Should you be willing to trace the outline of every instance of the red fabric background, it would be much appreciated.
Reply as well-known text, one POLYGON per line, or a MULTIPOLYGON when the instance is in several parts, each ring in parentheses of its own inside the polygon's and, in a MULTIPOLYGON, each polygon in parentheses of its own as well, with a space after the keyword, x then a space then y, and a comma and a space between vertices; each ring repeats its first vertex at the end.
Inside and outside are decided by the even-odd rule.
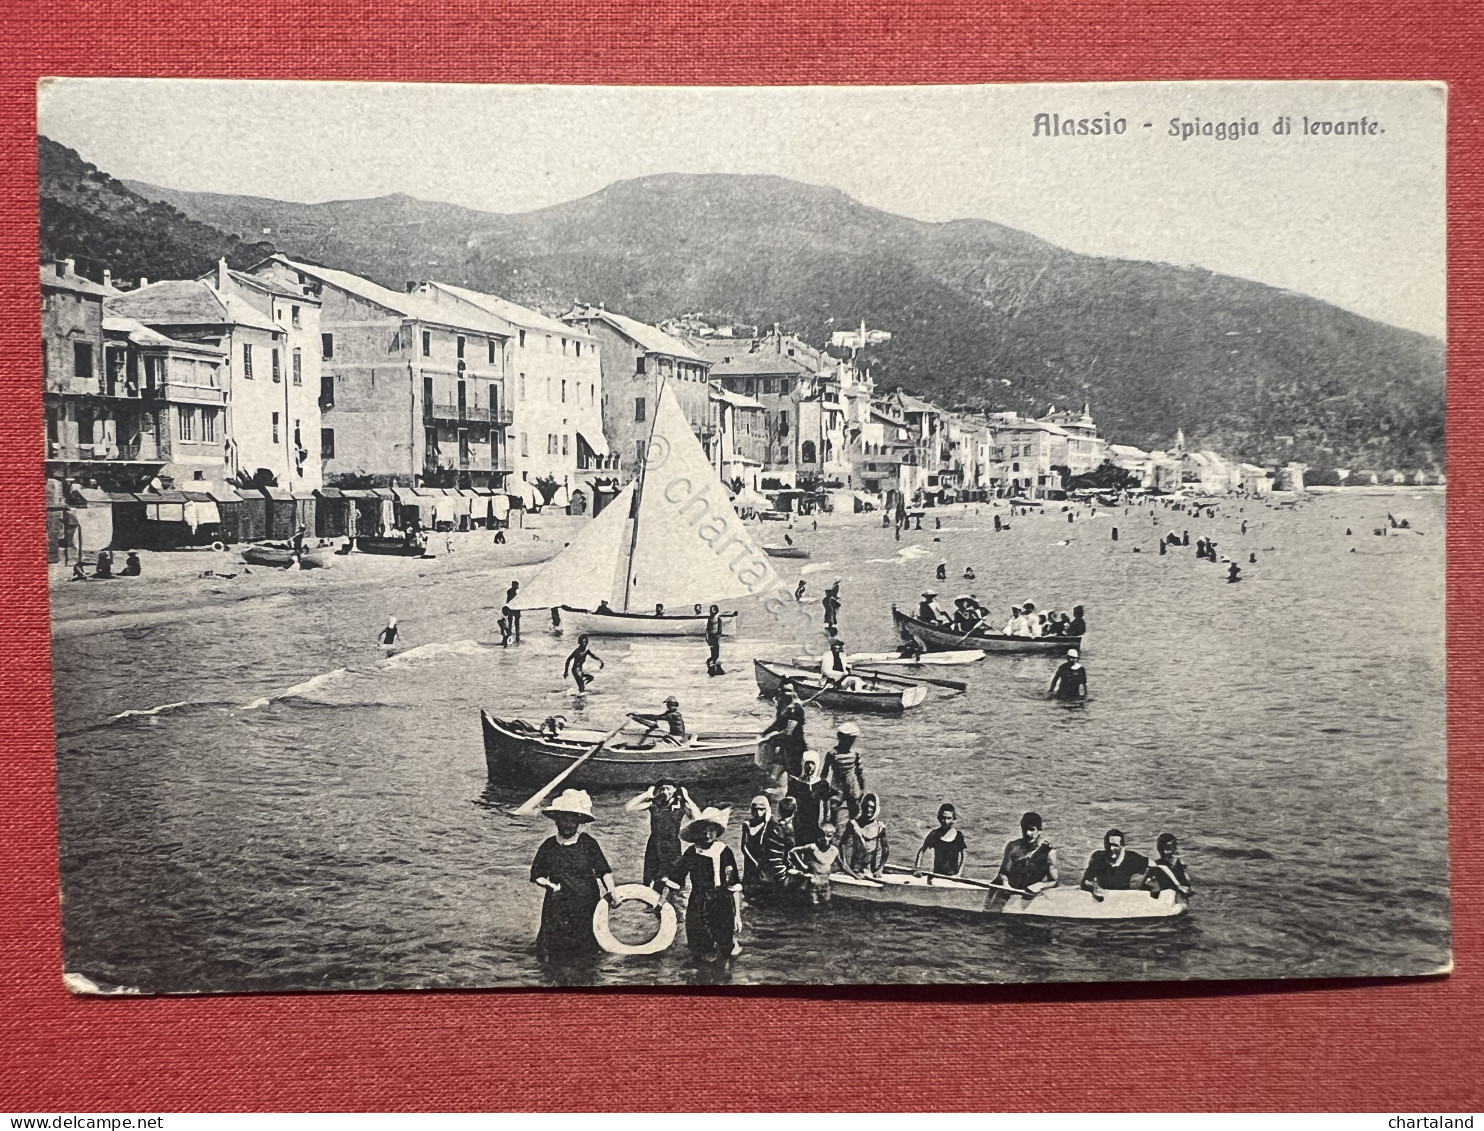
POLYGON ((1484 797, 1477 664, 1484 610, 1478 513, 1483 395, 1479 390, 1484 23, 1476 3, 1425 3, 966 4, 778 3, 472 3, 102 0, 10 3, 0 15, 0 528, 0 598, 10 627, 0 705, 6 723, 1 751, 0 1110, 608 1109, 1219 1109, 1452 1110, 1484 1108, 1484 892, 1484 797), (330 78, 376 80, 788 84, 1231 78, 1435 78, 1450 82, 1450 783, 1456 968, 1451 978, 1404 982, 761 992, 404 993, 140 1000, 74 1000, 61 987, 43 527, 36 245, 34 85, 40 74, 330 78))

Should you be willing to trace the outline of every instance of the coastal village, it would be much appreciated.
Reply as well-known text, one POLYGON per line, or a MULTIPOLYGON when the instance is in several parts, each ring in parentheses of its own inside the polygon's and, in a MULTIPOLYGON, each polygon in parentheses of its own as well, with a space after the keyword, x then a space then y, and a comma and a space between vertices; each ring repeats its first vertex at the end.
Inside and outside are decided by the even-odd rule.
MULTIPOLYGON (((1036 419, 1010 412, 955 412, 903 390, 877 388, 867 359, 869 348, 891 334, 863 323, 816 345, 778 327, 718 326, 688 315, 650 325, 600 305, 578 302, 559 316, 438 280, 410 281, 399 292, 349 272, 275 254, 245 271, 221 263, 200 278, 126 281, 82 276, 71 259, 40 268, 49 561, 74 564, 103 550, 222 545, 304 536, 331 539, 404 530, 501 529, 542 507, 595 516, 633 477, 642 460, 662 385, 672 391, 740 512, 765 519, 832 510, 899 512, 908 507, 990 499, 1057 500, 1079 490, 1254 495, 1304 489, 1305 465, 1259 466, 1187 446, 1179 433, 1165 450, 1148 451, 1100 436, 1089 405, 1050 407, 1036 419)), ((1336 468, 1330 478, 1349 483, 1438 483, 1434 472, 1336 468)))

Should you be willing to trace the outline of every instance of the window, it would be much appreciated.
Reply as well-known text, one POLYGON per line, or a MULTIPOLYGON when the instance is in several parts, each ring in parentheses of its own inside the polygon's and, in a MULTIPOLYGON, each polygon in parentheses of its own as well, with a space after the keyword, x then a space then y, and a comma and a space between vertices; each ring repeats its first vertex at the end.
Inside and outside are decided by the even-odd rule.
POLYGON ((811 440, 803 442, 801 450, 801 462, 810 463, 816 462, 816 451, 814 442, 811 440))
POLYGON ((281 383, 282 377, 280 363, 280 351, 276 348, 271 349, 271 375, 273 383, 281 383))
POLYGON ((647 359, 645 355, 639 354, 635 360, 635 371, 637 375, 642 375, 646 373, 646 369, 647 359))
POLYGON ((334 337, 333 333, 321 333, 322 355, 322 360, 331 360, 334 356, 334 337))
POLYGON ((635 422, 644 422, 646 419, 646 409, 645 398, 635 398, 635 413, 634 418, 635 422))
POLYGON ((296 386, 302 386, 302 350, 296 347, 292 352, 292 384, 296 386))
POLYGON ((574 341, 575 356, 579 358, 581 357, 582 343, 579 341, 574 341))
POLYGON ((497 345, 495 339, 487 339, 488 364, 492 365, 496 363, 496 351, 497 345))
POLYGON ((217 418, 218 410, 214 408, 201 408, 201 441, 207 443, 214 443, 218 440, 217 427, 217 418))
POLYGON ((529 457, 529 453, 528 434, 523 431, 520 435, 520 451, 522 457, 529 457))
POLYGON ((525 348, 526 344, 526 330, 520 329, 518 333, 519 344, 520 348, 525 348))
POLYGON ((243 372, 244 378, 249 380, 253 379, 252 352, 252 345, 245 343, 243 346, 243 372))
POLYGON ((526 400, 526 391, 525 374, 519 374, 518 399, 522 401, 526 400))
POLYGON ((271 441, 276 445, 280 440, 280 414, 277 412, 271 412, 271 441))
POLYGON ((291 323, 293 327, 298 328, 301 326, 301 308, 297 305, 291 305, 291 323))
POLYGON ((335 436, 333 428, 321 428, 320 433, 321 459, 335 459, 335 436))
POLYGON ((565 457, 569 455, 569 434, 563 434, 561 438, 561 455, 565 457))
POLYGON ((553 455, 557 454, 557 434, 548 434, 547 455, 553 455))
POLYGON ((456 355, 458 359, 464 359, 465 355, 466 341, 465 337, 461 336, 457 336, 456 341, 456 355))
POLYGON ((180 440, 191 442, 196 440, 196 412, 195 408, 179 407, 178 412, 178 435, 180 440))
POLYGON ((638 439, 635 443, 635 467, 643 466, 645 460, 647 445, 646 439, 638 439))
POLYGON ((334 374, 322 374, 319 398, 319 405, 322 410, 333 408, 335 403, 334 392, 334 374))
POLYGON ((93 377, 93 346, 90 342, 74 341, 74 376, 85 379, 93 377))
POLYGON ((762 394, 772 394, 774 391, 774 380, 771 378, 762 378, 762 394))
POLYGON ((421 351, 423 357, 431 356, 431 331, 423 331, 421 337, 421 351))
POLYGON ((565 403, 567 399, 567 383, 566 379, 561 379, 561 399, 562 403, 565 403))

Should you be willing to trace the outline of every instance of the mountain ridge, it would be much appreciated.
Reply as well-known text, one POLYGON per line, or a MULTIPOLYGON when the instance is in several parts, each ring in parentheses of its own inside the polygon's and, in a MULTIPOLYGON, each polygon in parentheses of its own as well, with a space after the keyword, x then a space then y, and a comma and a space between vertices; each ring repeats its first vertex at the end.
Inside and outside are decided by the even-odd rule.
POLYGON ((836 189, 767 175, 663 173, 616 182, 582 198, 522 213, 492 213, 403 194, 308 204, 170 189, 127 181, 124 190, 217 230, 239 247, 264 241, 287 253, 365 275, 398 290, 409 280, 434 277, 550 310, 565 310, 575 299, 598 302, 649 322, 689 311, 715 311, 744 324, 782 324, 816 342, 863 319, 894 334, 870 356, 880 389, 900 385, 948 406, 1041 413, 1049 403, 1091 402, 1101 429, 1116 442, 1163 448, 1182 427, 1191 443, 1261 464, 1296 459, 1325 466, 1441 467, 1444 455, 1442 342, 1369 319, 1308 296, 1201 268, 1081 255, 989 220, 917 221, 875 209, 836 189))

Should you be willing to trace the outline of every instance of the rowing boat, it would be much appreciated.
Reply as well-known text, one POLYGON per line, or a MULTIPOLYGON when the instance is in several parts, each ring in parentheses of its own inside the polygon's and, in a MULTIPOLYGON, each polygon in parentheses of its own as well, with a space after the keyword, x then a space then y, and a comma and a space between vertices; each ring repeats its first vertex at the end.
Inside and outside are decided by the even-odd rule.
POLYGON ((768 556, 779 558, 796 559, 806 559, 810 557, 809 549, 801 546, 787 545, 766 544, 761 547, 768 556))
MULTIPOLYGON (((932 666, 953 666, 969 664, 984 658, 985 654, 981 649, 927 653, 915 659, 903 657, 898 652, 866 653, 849 654, 846 658, 848 665, 865 664, 873 666, 913 667, 932 666)), ((831 657, 824 655, 816 657, 804 656, 795 657, 794 663, 803 666, 815 666, 831 657)))
POLYGON ((1021 653, 1058 654, 1069 648, 1081 648, 1082 636, 1022 637, 976 631, 967 635, 947 627, 933 625, 904 613, 893 604, 892 613, 895 626, 902 636, 917 639, 928 652, 936 653, 957 651, 967 645, 989 653, 1021 653))
POLYGON ((322 568, 325 564, 323 557, 306 551, 298 555, 290 548, 261 544, 252 544, 242 548, 241 557, 249 564, 282 568, 291 567, 297 562, 302 569, 322 568))
MULTIPOLYGON (((580 634, 611 636, 678 637, 704 637, 708 619, 707 615, 656 615, 652 613, 622 613, 610 610, 594 611, 563 605, 559 606, 563 627, 580 634)), ((732 611, 721 613, 722 634, 729 635, 734 631, 737 613, 732 611)))
POLYGON ((1144 890, 1104 891, 1104 899, 1098 902, 1091 893, 1079 888, 1050 888, 1029 898, 1007 894, 983 884, 937 877, 885 872, 878 879, 858 878, 838 873, 831 876, 832 894, 844 899, 916 908, 1067 920, 1128 920, 1177 917, 1188 912, 1188 901, 1171 889, 1154 896, 1144 890))
MULTIPOLYGON (((648 735, 641 738, 610 743, 578 767, 564 783, 574 789, 642 788, 663 777, 688 786, 754 782, 766 776, 755 736, 691 736, 681 745, 661 736, 648 735)), ((525 720, 496 718, 481 710, 481 717, 489 782, 496 785, 542 785, 571 766, 603 738, 603 733, 572 729, 543 733, 539 726, 525 720)))
POLYGON ((361 553, 377 555, 415 557, 423 555, 426 551, 425 544, 420 541, 409 543, 402 536, 358 536, 355 540, 355 549, 361 553))
POLYGON ((877 673, 861 674, 858 688, 826 687, 817 670, 754 659, 755 675, 762 695, 775 696, 785 680, 794 681, 802 699, 833 710, 899 713, 924 702, 928 693, 927 687, 907 679, 897 679, 877 673))

